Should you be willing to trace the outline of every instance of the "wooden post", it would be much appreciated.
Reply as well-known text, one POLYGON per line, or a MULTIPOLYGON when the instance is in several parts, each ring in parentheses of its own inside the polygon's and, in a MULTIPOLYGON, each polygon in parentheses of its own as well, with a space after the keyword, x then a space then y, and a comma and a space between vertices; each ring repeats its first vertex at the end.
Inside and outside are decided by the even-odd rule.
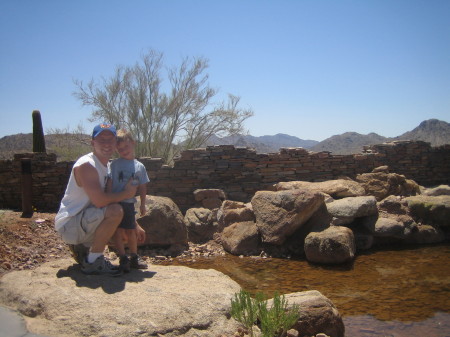
POLYGON ((22 191, 22 213, 21 217, 25 218, 29 218, 33 216, 32 201, 32 177, 31 158, 21 158, 21 179, 22 191))

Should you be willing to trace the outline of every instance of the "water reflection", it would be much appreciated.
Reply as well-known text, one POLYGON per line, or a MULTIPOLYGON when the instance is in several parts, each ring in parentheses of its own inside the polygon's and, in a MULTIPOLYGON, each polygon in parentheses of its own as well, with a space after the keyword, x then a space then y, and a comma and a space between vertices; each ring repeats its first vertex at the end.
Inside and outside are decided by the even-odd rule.
POLYGON ((344 319, 347 337, 384 336, 409 337, 416 336, 441 337, 450 335, 450 245, 439 245, 414 248, 381 250, 359 255, 352 264, 340 266, 331 266, 327 267, 310 264, 304 261, 280 259, 244 258, 229 255, 222 257, 197 259, 194 263, 176 259, 175 264, 186 265, 195 268, 212 268, 227 274, 245 289, 253 293, 260 291, 270 296, 276 291, 287 293, 309 290, 318 290, 333 301, 344 319))

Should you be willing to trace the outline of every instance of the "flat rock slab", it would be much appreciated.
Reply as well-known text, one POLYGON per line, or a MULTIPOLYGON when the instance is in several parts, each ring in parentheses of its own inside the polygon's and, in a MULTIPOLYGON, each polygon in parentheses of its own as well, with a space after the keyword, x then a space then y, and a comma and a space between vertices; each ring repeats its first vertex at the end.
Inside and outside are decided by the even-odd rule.
POLYGON ((226 333, 233 333, 239 325, 229 317, 230 304, 234 294, 240 290, 240 286, 229 277, 215 270, 201 270, 178 266, 165 266, 151 265, 148 270, 136 270, 119 277, 97 276, 88 276, 81 273, 80 268, 70 258, 44 264, 33 271, 17 271, 4 275, 0 280, 0 304, 18 310, 26 319, 28 328, 31 332, 51 336, 144 336, 214 336, 226 333))

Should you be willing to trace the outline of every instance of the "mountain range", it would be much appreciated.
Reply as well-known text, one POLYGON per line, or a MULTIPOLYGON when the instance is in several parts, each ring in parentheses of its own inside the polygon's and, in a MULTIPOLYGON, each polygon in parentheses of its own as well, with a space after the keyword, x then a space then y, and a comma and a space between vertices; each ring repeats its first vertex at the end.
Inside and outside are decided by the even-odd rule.
MULTIPOLYGON (((313 140, 304 140, 297 137, 284 134, 269 135, 256 137, 249 135, 235 135, 221 138, 214 136, 209 139, 204 145, 230 145, 253 148, 259 153, 269 153, 278 152, 281 147, 302 147, 311 151, 317 152, 326 151, 336 154, 350 154, 361 153, 364 145, 368 145, 379 144, 384 142, 406 140, 418 140, 428 142, 433 146, 438 146, 446 144, 450 144, 450 123, 435 119, 430 119, 424 121, 414 129, 396 137, 387 138, 374 133, 370 133, 366 135, 360 134, 356 132, 347 132, 339 135, 335 135, 320 142, 313 140)), ((18 134, 4 137, 0 139, 0 159, 12 159, 14 153, 27 152, 32 152, 32 133, 27 134, 18 134)), ((58 153, 59 160, 67 160, 59 154, 57 149, 68 148, 64 144, 75 142, 79 145, 82 144, 81 153, 89 152, 90 148, 88 135, 79 136, 81 135, 63 134, 65 135, 45 135, 48 153, 54 150, 58 153)), ((75 155, 72 153, 66 155, 69 156, 75 155)))
POLYGON ((284 134, 278 134, 271 136, 262 136, 258 137, 247 135, 238 135, 220 138, 216 137, 211 137, 205 145, 219 145, 223 144, 250 147, 255 148, 258 153, 278 152, 279 148, 284 147, 302 147, 311 151, 317 152, 326 151, 336 154, 350 154, 361 153, 364 145, 373 145, 391 141, 410 140, 419 140, 428 142, 433 146, 438 146, 446 144, 450 144, 450 123, 435 119, 430 119, 424 121, 414 129, 396 137, 385 137, 374 133, 370 133, 366 135, 355 132, 347 132, 339 135, 335 135, 320 142, 312 140, 305 140, 284 134))

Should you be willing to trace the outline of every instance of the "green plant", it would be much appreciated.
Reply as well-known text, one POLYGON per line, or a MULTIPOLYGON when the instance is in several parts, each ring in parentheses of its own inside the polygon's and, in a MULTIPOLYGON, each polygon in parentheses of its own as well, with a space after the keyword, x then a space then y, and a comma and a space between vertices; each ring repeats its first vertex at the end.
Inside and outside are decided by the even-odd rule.
POLYGON ((257 302, 253 299, 247 291, 241 290, 240 292, 235 294, 234 297, 231 301, 231 313, 232 317, 244 325, 244 327, 248 329, 251 337, 253 336, 252 328, 256 321, 257 320, 258 306, 257 302))
POLYGON ((45 140, 44 135, 42 124, 41 116, 39 111, 35 109, 32 113, 33 129, 33 152, 46 152, 45 140))
POLYGON ((252 327, 258 320, 263 337, 277 337, 284 336, 289 328, 295 324, 299 317, 299 306, 295 304, 290 307, 284 295, 280 296, 277 291, 274 295, 272 307, 268 308, 268 302, 262 293, 257 293, 253 300, 248 292, 241 290, 240 293, 236 294, 232 303, 232 309, 231 311, 232 317, 239 321, 249 330, 250 336, 253 336, 252 327))
POLYGON ((267 308, 267 300, 263 306, 261 304, 259 314, 261 325, 261 330, 264 337, 284 336, 288 329, 292 327, 297 321, 299 317, 299 306, 297 305, 288 306, 288 303, 284 295, 280 296, 278 292, 276 292, 273 299, 273 303, 270 309, 267 308))

